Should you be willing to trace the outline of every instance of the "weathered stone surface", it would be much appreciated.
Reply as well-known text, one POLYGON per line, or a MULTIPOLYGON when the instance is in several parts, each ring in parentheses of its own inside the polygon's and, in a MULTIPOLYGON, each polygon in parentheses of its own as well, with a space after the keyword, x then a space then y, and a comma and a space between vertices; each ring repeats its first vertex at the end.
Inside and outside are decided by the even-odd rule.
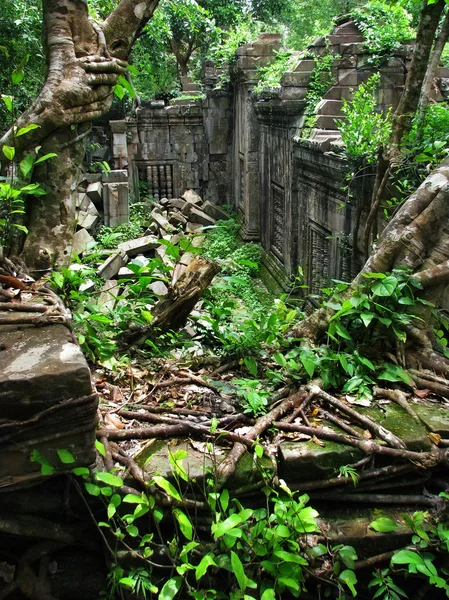
POLYGON ((120 183, 107 183, 103 185, 104 207, 104 219, 105 225, 114 228, 129 221, 129 186, 127 182, 120 183))
POLYGON ((195 207, 192 207, 190 215, 191 222, 198 223, 205 226, 210 226, 215 224, 216 220, 201 210, 195 207))
POLYGON ((89 244, 94 243, 94 238, 90 235, 86 229, 81 229, 74 234, 72 249, 72 255, 80 256, 84 251, 88 249, 89 244))
POLYGON ((108 258, 98 269, 98 275, 106 280, 112 279, 116 275, 120 269, 127 264, 128 260, 128 256, 123 252, 117 251, 108 258))
POLYGON ((227 220, 230 218, 223 209, 215 204, 207 200, 202 206, 202 211, 217 221, 220 220, 227 220))
POLYGON ((99 215, 94 215, 89 213, 85 211, 78 211, 77 214, 77 222, 78 226, 88 230, 92 230, 99 221, 99 215))
POLYGON ((125 242, 118 245, 118 250, 123 253, 126 253, 129 257, 133 257, 138 255, 138 254, 147 252, 155 248, 159 245, 158 239, 152 235, 146 236, 125 242))
POLYGON ((202 200, 201 198, 195 191, 190 189, 191 190, 186 190, 182 196, 182 199, 191 204, 201 204, 202 200))
POLYGON ((120 292, 120 288, 116 280, 107 280, 104 285, 99 296, 97 301, 97 305, 102 309, 106 311, 113 310, 118 296, 120 292))
POLYGON ((152 217, 154 221, 158 226, 161 229, 168 233, 172 233, 175 232, 175 227, 169 223, 169 221, 165 217, 160 214, 156 213, 152 213, 152 217))
POLYGON ((88 185, 86 192, 87 196, 95 203, 100 203, 102 202, 103 192, 103 188, 101 182, 96 182, 88 185))
POLYGON ((339 466, 353 463, 363 457, 363 453, 359 450, 344 445, 326 441, 324 446, 319 445, 313 441, 305 441, 301 442, 283 442, 279 449, 279 466, 280 476, 287 481, 297 482, 300 481, 309 481, 331 477, 339 466))
POLYGON ((161 281, 153 281, 149 286, 149 287, 156 295, 161 296, 166 296, 168 293, 168 289, 166 285, 161 281))
POLYGON ((15 420, 29 418, 42 410, 67 399, 92 394, 90 374, 86 361, 78 345, 74 343, 69 331, 64 325, 54 325, 40 328, 24 328, 20 330, 7 330, 1 327, 1 339, 5 349, 0 352, 0 418, 15 420))

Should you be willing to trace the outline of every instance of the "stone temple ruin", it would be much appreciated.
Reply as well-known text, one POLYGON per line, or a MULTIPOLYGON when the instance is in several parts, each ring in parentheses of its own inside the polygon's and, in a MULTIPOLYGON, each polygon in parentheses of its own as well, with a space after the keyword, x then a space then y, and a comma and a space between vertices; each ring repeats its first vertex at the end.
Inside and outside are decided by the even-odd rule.
MULTIPOLYGON (((335 120, 345 118, 341 111, 343 99, 350 99, 354 90, 374 73, 380 71, 381 77, 377 93, 379 110, 397 106, 404 85, 414 46, 402 46, 379 67, 373 66, 362 36, 353 21, 338 25, 329 37, 317 39, 307 53, 308 58, 299 57, 294 69, 284 74, 279 86, 256 95, 252 92, 258 81, 258 69, 269 63, 282 44, 278 34, 263 34, 253 43, 238 48, 232 85, 217 89, 221 73, 207 62, 202 69, 202 86, 187 83, 188 93, 203 91, 203 97, 196 100, 176 100, 170 106, 161 101, 153 101, 136 110, 136 118, 110 122, 111 157, 116 168, 128 168, 131 194, 137 199, 139 181, 147 181, 149 193, 157 198, 177 198, 187 189, 193 189, 203 198, 219 205, 233 205, 241 215, 243 240, 260 241, 265 251, 266 273, 275 287, 285 288, 302 266, 305 282, 314 293, 334 278, 350 280, 361 268, 359 224, 368 205, 373 177, 368 174, 359 179, 352 198, 348 198, 343 185, 348 166, 341 153, 342 145, 335 120), (307 130, 306 115, 308 86, 318 58, 329 51, 335 55, 332 68, 334 82, 316 108, 316 120, 312 130, 307 130)), ((449 69, 439 68, 437 78, 449 77, 449 69)), ((108 199, 112 173, 105 178, 108 199)), ((116 194, 122 184, 116 183, 112 195, 116 194)), ((103 128, 97 128, 97 133, 107 137, 103 128)))
MULTIPOLYGON (((243 240, 260 242, 264 250, 265 278, 272 288, 286 289, 301 267, 310 290, 315 293, 332 279, 350 280, 360 270, 362 259, 359 225, 367 208, 374 177, 368 173, 357 181, 357 192, 349 199, 342 186, 348 170, 336 121, 345 118, 341 110, 344 99, 350 99, 353 91, 379 69, 381 82, 377 92, 379 109, 395 107, 402 92, 414 47, 402 46, 378 68, 371 65, 363 37, 352 21, 339 24, 329 37, 316 39, 305 59, 299 56, 295 68, 284 74, 279 87, 254 95, 260 67, 268 64, 282 44, 279 34, 263 34, 253 43, 239 47, 231 85, 218 88, 221 73, 210 62, 203 66, 201 87, 186 81, 186 92, 203 92, 197 100, 177 100, 167 106, 164 101, 152 101, 137 109, 135 118, 110 121, 109 126, 94 125, 94 136, 101 146, 90 153, 90 161, 107 159, 113 168, 109 173, 87 175, 83 188, 77 191, 77 227, 73 251, 80 255, 92 240, 91 233, 103 216, 104 223, 112 228, 129 220, 129 199, 139 200, 139 182, 145 182, 149 193, 157 199, 178 199, 191 189, 210 205, 232 205, 241 215, 243 240), (330 51, 335 55, 332 68, 334 81, 317 107, 313 129, 308 129, 306 121, 308 87, 319 56, 330 51)), ((28 460, 30 451, 36 449, 63 473, 67 466, 58 463, 57 448, 70 448, 80 465, 90 465, 94 459, 97 398, 92 387, 87 363, 64 325, 18 331, 11 322, 0 326, 0 366, 0 493, 41 480, 41 462, 28 460)), ((339 444, 328 445, 326 451, 313 444, 313 466, 296 444, 286 442, 280 454, 280 470, 291 479, 330 477, 334 468, 328 457, 342 464, 363 456, 339 444)), ((400 420, 409 428, 405 439, 409 448, 419 451, 429 449, 426 429, 406 420, 395 406, 388 409, 388 425, 393 430, 400 420)), ((105 262, 104 280, 111 279, 140 250, 129 244, 105 262)), ((449 420, 424 407, 419 417, 443 438, 449 438, 449 420)), ((158 446, 147 471, 162 473, 171 466, 158 458, 158 446)), ((199 452, 191 454, 193 472, 200 478, 203 455, 199 452)), ((0 494, 0 509, 13 512, 16 508, 6 494, 0 494)), ((164 235, 159 227, 155 239, 146 239, 146 249, 164 235)), ((440 68, 436 77, 449 77, 449 70, 440 68)))

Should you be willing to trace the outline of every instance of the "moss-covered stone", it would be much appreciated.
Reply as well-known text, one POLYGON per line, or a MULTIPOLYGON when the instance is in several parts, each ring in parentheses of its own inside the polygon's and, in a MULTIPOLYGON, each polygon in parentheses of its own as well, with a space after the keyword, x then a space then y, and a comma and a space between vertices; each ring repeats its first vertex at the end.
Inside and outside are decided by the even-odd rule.
MULTIPOLYGON (((360 413, 365 415, 374 420, 380 425, 384 427, 390 431, 405 442, 407 449, 414 451, 428 451, 431 447, 431 443, 424 425, 418 422, 402 408, 396 404, 393 403, 382 406, 382 410, 376 407, 358 409, 360 413)), ((414 404, 412 408, 417 408, 414 404)))
POLYGON ((324 442, 322 446, 311 440, 306 442, 285 442, 281 444, 279 452, 279 470, 280 476, 288 482, 297 482, 323 479, 331 477, 340 466, 353 463, 363 457, 363 452, 352 447, 328 441, 324 442))

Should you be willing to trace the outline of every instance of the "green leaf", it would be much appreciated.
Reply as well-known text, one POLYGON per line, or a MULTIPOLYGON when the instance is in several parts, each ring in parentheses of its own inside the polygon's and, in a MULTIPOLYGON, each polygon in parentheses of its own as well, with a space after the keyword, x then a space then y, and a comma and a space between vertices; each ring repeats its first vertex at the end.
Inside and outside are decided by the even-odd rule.
POLYGON ((153 481, 156 485, 162 489, 171 497, 181 502, 182 499, 179 493, 176 489, 168 480, 161 476, 154 476, 153 481))
POLYGON ((122 100, 125 94, 125 90, 124 89, 121 85, 117 84, 114 86, 113 87, 113 91, 115 95, 120 99, 118 100, 122 100))
POLYGON ((123 501, 125 503, 135 504, 139 504, 146 503, 146 498, 145 500, 141 497, 143 496, 138 496, 134 494, 128 494, 124 496, 123 501))
POLYGON ((173 577, 166 581, 159 594, 158 600, 172 600, 180 590, 182 585, 182 577, 173 577))
POLYGON ((180 529, 182 533, 190 542, 193 538, 193 527, 191 522, 184 512, 179 509, 173 509, 173 515, 178 522, 180 529))
POLYGON ((100 481, 110 486, 115 487, 119 487, 123 486, 123 480, 119 477, 107 472, 98 472, 100 473, 96 473, 95 477, 97 481, 100 481))
POLYGON ((374 313, 362 313, 361 312, 360 317, 365 327, 368 327, 375 315, 374 313))
POLYGON ((278 582, 283 584, 285 586, 295 591, 295 592, 299 592, 299 585, 297 581, 296 582, 293 578, 283 577, 278 578, 278 582))
POLYGON ((40 128, 40 125, 34 124, 33 123, 19 129, 16 133, 16 137, 19 137, 29 132, 38 128, 40 128))
POLYGON ((214 555, 211 553, 207 553, 202 559, 196 568, 195 572, 195 576, 197 581, 203 577, 207 571, 210 566, 217 566, 217 565, 214 559, 214 555))
POLYGON ((148 323, 150 323, 152 322, 154 318, 151 312, 150 311, 142 310, 141 313, 142 318, 148 323))
POLYGON ((251 357, 244 357, 244 363, 246 367, 250 373, 253 377, 257 377, 258 372, 258 368, 257 361, 253 358, 255 357, 249 356, 251 357))
POLYGON ((236 513, 235 513, 223 521, 216 524, 212 524, 211 529, 213 536, 217 539, 221 537, 231 529, 237 526, 242 523, 241 517, 236 513))
POLYGON ((284 561, 284 562, 307 566, 308 562, 304 558, 297 554, 291 553, 278 549, 274 551, 274 555, 284 561))
POLYGON ((131 589, 133 589, 136 582, 136 580, 130 577, 124 577, 119 580, 119 584, 131 589))
POLYGON ((354 569, 355 565, 355 561, 358 558, 355 549, 351 546, 343 546, 338 553, 339 557, 346 567, 350 569, 354 569))
POLYGON ((273 356, 273 359, 279 366, 284 367, 288 364, 287 363, 286 359, 283 354, 279 353, 275 353, 273 356))
POLYGON ((276 596, 275 592, 273 588, 266 588, 261 597, 261 600, 276 600, 276 596))
POLYGON ((71 470, 76 476, 80 476, 84 478, 88 476, 89 476, 90 472, 88 468, 84 467, 78 467, 71 470))
POLYGON ((418 553, 411 550, 401 550, 392 556, 391 560, 391 564, 408 564, 415 565, 422 564, 423 560, 418 553))
POLYGON ((112 519, 116 512, 116 507, 113 503, 109 503, 108 507, 107 508, 107 513, 108 519, 112 519))
POLYGON ((134 90, 132 86, 129 82, 124 76, 120 75, 118 79, 119 84, 126 90, 132 99, 135 99, 136 95, 134 90))
POLYGON ((41 157, 40 157, 35 161, 35 165, 36 165, 45 161, 46 161, 51 158, 56 157, 57 157, 57 154, 55 153, 49 153, 45 155, 41 157))
POLYGON ((234 574, 236 577, 239 587, 242 592, 247 588, 247 582, 248 584, 247 578, 245 574, 243 565, 238 555, 233 551, 231 551, 231 563, 233 570, 234 574))
MULTIPOLYGON (((28 232, 27 226, 26 228, 25 226, 15 223, 14 222, 13 227, 27 234, 28 232)), ((22 213, 25 211, 12 211, 12 213, 11 214, 19 212, 22 213)))
POLYGON ((137 537, 139 534, 139 530, 137 527, 137 526, 131 524, 130 526, 129 524, 126 528, 127 533, 132 537, 137 537))
POLYGON ((347 340, 351 340, 352 338, 351 336, 345 327, 340 323, 336 322, 335 325, 335 329, 338 334, 343 338, 347 340))
POLYGON ((386 277, 377 283, 372 286, 371 290, 374 296, 387 297, 391 296, 394 292, 398 284, 398 281, 396 277, 392 275, 386 277))
MULTIPOLYGON (((104 457, 106 456, 106 453, 104 445, 98 440, 95 441, 95 446, 100 455, 104 457)), ((54 279, 56 280, 57 275, 60 275, 57 273, 54 274, 54 279)), ((59 286, 57 282, 55 281, 59 288, 60 287, 63 285, 59 286)), ((61 273, 62 282, 63 281, 63 277, 61 273)))
POLYGON ((15 153, 15 148, 10 146, 4 145, 2 149, 3 151, 3 153, 7 159, 11 161, 14 159, 15 153))
POLYGON ((407 339, 407 336, 405 332, 397 328, 393 325, 393 327, 392 328, 396 336, 401 342, 405 343, 407 339))
POLYGON ((86 482, 84 485, 87 492, 91 495, 96 497, 100 496, 101 491, 100 490, 99 486, 96 485, 91 483, 86 482))
POLYGON ((357 584, 357 579, 355 574, 354 571, 350 570, 345 570, 340 573, 339 578, 342 581, 347 585, 351 592, 354 597, 356 597, 357 593, 355 587, 356 582, 357 584))
POLYGON ((57 452, 58 456, 62 463, 67 464, 71 464, 75 462, 75 458, 73 456, 68 450, 64 449, 58 449, 57 452))
POLYGON ((20 163, 19 165, 22 173, 25 178, 28 174, 29 174, 33 167, 35 158, 33 154, 30 154, 24 158, 20 163))
POLYGON ((13 97, 9 95, 2 94, 1 97, 6 106, 7 110, 10 112, 14 111, 13 110, 13 97))
POLYGON ((16 70, 12 72, 11 76, 11 80, 14 86, 18 84, 23 80, 24 76, 24 72, 21 68, 20 70, 16 70))
POLYGON ((386 277, 387 276, 383 273, 370 272, 368 273, 363 273, 362 276, 368 279, 385 279, 386 277))

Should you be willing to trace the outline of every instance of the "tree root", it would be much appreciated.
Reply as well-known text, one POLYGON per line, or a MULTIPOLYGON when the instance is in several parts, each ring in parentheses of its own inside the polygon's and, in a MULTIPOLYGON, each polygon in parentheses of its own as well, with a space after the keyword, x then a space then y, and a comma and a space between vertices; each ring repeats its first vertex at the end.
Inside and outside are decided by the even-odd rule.
POLYGON ((347 414, 352 417, 355 421, 360 423, 374 433, 380 438, 388 443, 392 448, 405 449, 405 443, 388 430, 367 417, 359 413, 345 404, 324 391, 319 387, 312 384, 307 387, 315 396, 319 397, 338 409, 342 412, 347 414))
POLYGON ((311 492, 310 495, 312 500, 334 501, 349 503, 374 504, 410 505, 422 505, 432 507, 443 506, 445 501, 437 496, 433 497, 429 497, 422 495, 376 494, 371 493, 365 494, 339 494, 317 493, 311 492))
MULTIPOLYGON (((271 426, 274 421, 280 418, 294 408, 301 408, 303 403, 310 397, 310 394, 304 389, 289 397, 276 407, 269 412, 258 419, 255 424, 245 436, 253 442, 263 434, 265 430, 271 426)), ((240 443, 236 443, 231 451, 228 455, 220 464, 217 469, 217 484, 220 489, 228 481, 235 471, 238 462, 246 451, 246 446, 240 443)))
POLYGON ((416 422, 421 423, 421 420, 418 415, 413 409, 408 402, 406 393, 398 389, 394 390, 375 387, 373 390, 374 397, 379 398, 385 398, 394 402, 406 411, 416 422))
POLYGON ((275 422, 272 424, 280 430, 289 431, 295 431, 326 440, 332 441, 338 443, 352 446, 358 448, 367 454, 378 454, 411 461, 415 464, 426 468, 435 466, 439 464, 449 465, 449 452, 440 449, 435 446, 431 451, 425 452, 416 452, 403 449, 393 448, 383 446, 371 440, 364 440, 337 433, 329 429, 321 428, 321 429, 280 422, 275 422))

